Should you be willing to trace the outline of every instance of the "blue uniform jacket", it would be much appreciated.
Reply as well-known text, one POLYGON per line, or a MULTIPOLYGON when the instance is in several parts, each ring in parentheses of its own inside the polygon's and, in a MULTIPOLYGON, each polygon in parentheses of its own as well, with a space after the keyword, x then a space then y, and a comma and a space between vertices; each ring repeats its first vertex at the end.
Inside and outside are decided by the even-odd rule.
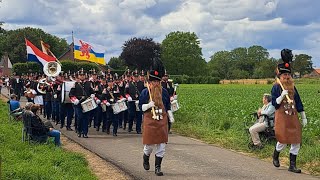
MULTIPOLYGON (((272 104, 277 110, 280 106, 280 105, 276 103, 276 99, 281 95, 282 90, 279 84, 275 84, 272 88, 271 92, 272 96, 272 104)), ((294 88, 294 92, 295 90, 294 97, 295 105, 298 112, 300 112, 304 111, 303 105, 298 92, 295 86, 294 88)))
MULTIPOLYGON (((147 88, 146 88, 144 89, 143 89, 140 95, 139 102, 139 107, 141 111, 142 109, 142 105, 144 104, 148 104, 149 102, 149 93, 147 88)), ((162 89, 162 100, 166 111, 171 110, 171 107, 169 94, 167 90, 163 88, 162 89)))

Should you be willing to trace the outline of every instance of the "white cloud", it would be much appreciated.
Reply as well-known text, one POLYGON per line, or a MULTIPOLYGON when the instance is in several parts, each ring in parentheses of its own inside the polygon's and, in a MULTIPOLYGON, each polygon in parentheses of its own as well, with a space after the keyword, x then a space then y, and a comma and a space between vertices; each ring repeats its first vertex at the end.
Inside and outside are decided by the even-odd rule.
POLYGON ((230 50, 237 47, 248 47, 252 45, 260 45, 268 49, 271 56, 278 58, 281 48, 289 48, 296 52, 302 52, 311 55, 315 64, 320 67, 320 53, 317 53, 320 46, 319 32, 320 28, 320 19, 316 12, 319 3, 308 0, 304 2, 296 0, 214 0, 97 0, 57 0, 53 1, 41 0, 4 0, 0 5, 0 16, 5 23, 4 28, 9 29, 22 28, 26 26, 41 28, 45 31, 64 38, 71 42, 71 31, 74 31, 75 36, 93 43, 104 45, 107 49, 107 57, 118 56, 122 51, 121 47, 126 40, 133 37, 150 37, 160 43, 167 34, 173 31, 180 31, 195 32, 201 40, 201 45, 204 57, 208 60, 213 53, 223 50, 230 50), (300 17, 295 18, 295 14, 300 17))

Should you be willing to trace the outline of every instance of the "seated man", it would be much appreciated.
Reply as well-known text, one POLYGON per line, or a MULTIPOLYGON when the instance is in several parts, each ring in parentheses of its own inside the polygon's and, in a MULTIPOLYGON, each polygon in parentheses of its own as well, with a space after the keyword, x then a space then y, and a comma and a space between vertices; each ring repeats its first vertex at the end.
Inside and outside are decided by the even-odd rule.
POLYGON ((31 122, 32 134, 32 135, 37 136, 42 136, 47 135, 55 138, 55 144, 56 146, 60 146, 61 145, 60 140, 60 131, 53 129, 51 123, 46 122, 42 122, 42 121, 38 115, 37 114, 38 109, 39 111, 40 106, 38 105, 32 105, 31 108, 32 115, 31 122))
POLYGON ((21 116, 20 115, 22 114, 22 110, 20 106, 20 102, 17 99, 17 95, 13 94, 10 96, 10 100, 8 102, 10 105, 10 115, 16 118, 20 119, 21 116))
POLYGON ((257 114, 258 120, 254 125, 249 128, 250 135, 251 135, 254 146, 255 146, 259 149, 263 148, 259 137, 259 132, 261 132, 265 131, 268 126, 268 119, 266 118, 274 118, 275 109, 273 105, 271 104, 272 98, 270 94, 264 94, 262 99, 263 103, 263 107, 257 111, 257 114))

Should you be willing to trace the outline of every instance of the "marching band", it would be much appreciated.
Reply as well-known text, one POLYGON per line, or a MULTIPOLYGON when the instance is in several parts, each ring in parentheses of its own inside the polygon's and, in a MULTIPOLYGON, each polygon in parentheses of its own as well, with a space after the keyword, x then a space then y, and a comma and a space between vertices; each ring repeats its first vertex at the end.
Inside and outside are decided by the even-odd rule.
MULTIPOLYGON (((118 136, 117 129, 122 128, 130 133, 135 130, 137 134, 142 134, 142 124, 143 114, 138 105, 141 92, 147 85, 144 71, 138 72, 138 70, 131 72, 127 69, 123 75, 114 74, 109 68, 107 72, 98 74, 94 69, 87 73, 82 69, 73 74, 65 72, 60 72, 55 78, 36 73, 32 73, 22 76, 15 75, 9 80, 11 89, 11 93, 15 93, 26 97, 29 102, 33 102, 43 107, 43 111, 40 111, 46 119, 51 120, 57 125, 60 124, 61 129, 65 127, 67 131, 75 131, 79 137, 88 138, 88 131, 91 126, 97 131, 101 131, 110 134, 110 129, 112 124, 112 136, 118 136), (74 127, 72 130, 72 121, 74 127), (21 85, 16 85, 21 82, 21 85)), ((173 111, 178 109, 175 85, 168 78, 167 72, 161 82, 162 87, 168 91, 173 111)), ((170 133, 171 123, 168 118, 168 129, 170 133)))

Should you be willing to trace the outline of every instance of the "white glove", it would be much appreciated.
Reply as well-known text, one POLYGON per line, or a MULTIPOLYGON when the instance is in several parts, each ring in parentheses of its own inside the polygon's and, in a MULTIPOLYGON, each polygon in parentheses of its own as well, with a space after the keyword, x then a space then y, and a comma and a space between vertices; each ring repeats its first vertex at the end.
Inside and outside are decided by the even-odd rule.
POLYGON ((306 116, 305 111, 304 111, 300 112, 300 113, 302 121, 302 125, 305 126, 307 125, 307 120, 306 116))
POLYGON ((130 95, 128 98, 129 103, 130 102, 132 101, 132 97, 130 95))
POLYGON ((55 100, 57 98, 57 94, 54 94, 53 98, 54 97, 55 100))
POLYGON ((282 101, 287 94, 288 96, 288 90, 283 90, 281 94, 276 100, 276 101, 277 104, 281 104, 282 101))
POLYGON ((147 104, 143 104, 142 107, 142 111, 145 111, 153 107, 155 107, 155 105, 153 101, 151 101, 147 104))
POLYGON ((173 112, 170 110, 168 110, 167 113, 168 113, 169 121, 172 123, 174 123, 175 120, 174 119, 173 112))
POLYGON ((108 102, 106 104, 106 106, 110 107, 108 106, 112 105, 108 102))
POLYGON ((98 98, 96 101, 97 104, 100 104, 101 102, 100 98, 99 100, 98 98))
POLYGON ((122 102, 126 101, 126 98, 123 98, 119 100, 122 102))
POLYGON ((173 96, 174 100, 177 100, 178 96, 176 95, 173 96))
POLYGON ((170 96, 170 102, 174 100, 174 99, 173 95, 171 98, 170 96))
POLYGON ((76 98, 73 102, 74 105, 78 105, 80 101, 77 99, 76 98))
POLYGON ((93 94, 91 94, 90 97, 93 98, 96 96, 93 94))

